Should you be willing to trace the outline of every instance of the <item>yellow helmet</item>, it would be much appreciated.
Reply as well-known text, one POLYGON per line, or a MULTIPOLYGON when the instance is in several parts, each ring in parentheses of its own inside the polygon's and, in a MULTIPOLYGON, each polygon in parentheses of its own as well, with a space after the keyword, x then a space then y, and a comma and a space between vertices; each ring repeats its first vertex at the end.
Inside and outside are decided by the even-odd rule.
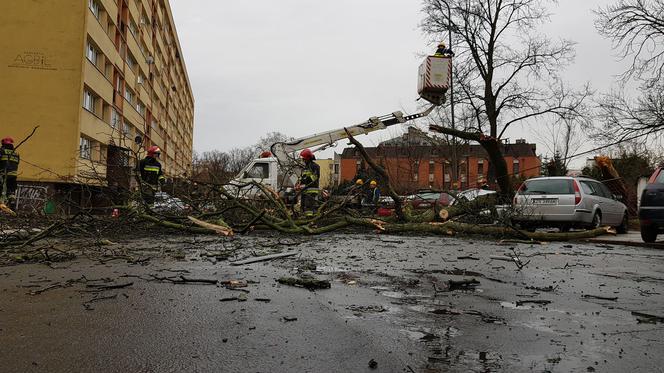
POLYGON ((377 182, 374 180, 373 179, 370 183, 370 186, 374 187, 377 186, 377 182))
POLYGON ((357 179, 355 183, 357 185, 363 185, 364 183, 362 179, 357 179))

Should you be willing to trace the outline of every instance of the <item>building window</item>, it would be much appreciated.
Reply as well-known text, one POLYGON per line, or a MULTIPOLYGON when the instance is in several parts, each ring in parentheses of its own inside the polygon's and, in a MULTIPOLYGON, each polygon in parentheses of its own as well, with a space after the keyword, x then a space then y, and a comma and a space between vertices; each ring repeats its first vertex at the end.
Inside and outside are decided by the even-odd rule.
POLYGON ((88 90, 86 89, 84 90, 83 103, 83 107, 87 110, 93 113, 95 113, 96 101, 97 99, 95 95, 88 90))
POLYGON ((519 161, 518 159, 514 159, 513 162, 513 174, 515 177, 519 177, 520 170, 520 166, 519 161))
POLYGON ((88 159, 88 161, 91 157, 91 143, 89 139, 82 137, 80 137, 79 151, 81 160, 82 159, 88 159))
POLYGON ((123 124, 123 135, 130 137, 131 133, 131 125, 127 122, 125 121, 123 124))
POLYGON ((87 45, 86 54, 87 59, 91 62, 96 66, 98 62, 98 58, 100 53, 98 49, 91 43, 88 41, 87 45))
POLYGON ((434 181, 434 177, 435 163, 433 160, 430 160, 429 163, 429 181, 430 183, 434 181))
POLYGON ((145 116, 146 107, 142 102, 138 101, 136 105, 136 109, 139 114, 141 114, 141 116, 145 116))
POLYGON ((118 128, 119 128, 119 126, 121 119, 120 115, 115 108, 112 108, 111 111, 111 117, 110 121, 111 127, 115 129, 118 128))
POLYGON ((477 169, 478 177, 482 177, 484 174, 484 160, 480 159, 479 161, 478 159, 478 167, 477 169))
POLYGON ((413 178, 412 176, 413 181, 418 181, 419 177, 419 160, 415 160, 413 164, 413 178))
POLYGON ((128 28, 131 34, 135 37, 137 36, 137 27, 134 21, 130 19, 129 21, 128 28))
POLYGON ((126 58, 126 60, 125 58, 127 64, 130 69, 134 70, 137 63, 134 57, 129 53, 127 53, 126 58))
POLYGON ((99 20, 100 14, 100 7, 101 9, 99 2, 96 0, 89 0, 89 8, 95 17, 95 18, 99 20))
POLYGON ((134 97, 134 93, 127 87, 125 87, 124 97, 130 104, 133 103, 134 97))

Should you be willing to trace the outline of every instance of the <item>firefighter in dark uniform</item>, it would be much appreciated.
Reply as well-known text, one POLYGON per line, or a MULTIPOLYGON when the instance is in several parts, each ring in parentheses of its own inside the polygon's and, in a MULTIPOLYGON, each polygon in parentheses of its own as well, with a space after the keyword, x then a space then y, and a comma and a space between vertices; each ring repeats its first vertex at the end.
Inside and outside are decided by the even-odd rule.
POLYGON ((436 57, 452 57, 454 56, 454 52, 449 48, 447 48, 445 44, 441 42, 441 43, 438 44, 437 49, 434 55, 436 57))
POLYGON ((148 204, 153 204, 155 200, 155 193, 158 191, 161 184, 165 179, 160 162, 158 160, 161 152, 159 147, 155 146, 152 146, 148 148, 147 156, 139 162, 139 167, 141 182, 141 190, 144 201, 148 204))
POLYGON ((315 158, 313 152, 309 149, 305 149, 300 153, 300 157, 305 161, 305 166, 299 181, 300 187, 302 189, 301 194, 301 203, 302 211, 308 216, 312 216, 316 208, 316 203, 320 192, 319 188, 320 170, 319 165, 314 162, 315 158))
POLYGON ((1 140, 0 155, 0 188, 2 191, 2 198, 3 202, 8 201, 13 208, 16 197, 15 195, 17 187, 17 176, 20 159, 19 154, 14 149, 14 140, 10 137, 6 137, 1 140))

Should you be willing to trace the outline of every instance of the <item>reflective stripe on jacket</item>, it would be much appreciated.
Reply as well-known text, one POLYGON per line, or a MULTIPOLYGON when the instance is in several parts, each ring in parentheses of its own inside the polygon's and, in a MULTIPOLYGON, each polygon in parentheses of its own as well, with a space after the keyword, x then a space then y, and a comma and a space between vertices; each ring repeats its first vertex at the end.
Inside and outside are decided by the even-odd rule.
POLYGON ((0 173, 10 176, 16 176, 17 174, 20 158, 19 154, 14 151, 16 150, 5 148, 0 148, 0 173))

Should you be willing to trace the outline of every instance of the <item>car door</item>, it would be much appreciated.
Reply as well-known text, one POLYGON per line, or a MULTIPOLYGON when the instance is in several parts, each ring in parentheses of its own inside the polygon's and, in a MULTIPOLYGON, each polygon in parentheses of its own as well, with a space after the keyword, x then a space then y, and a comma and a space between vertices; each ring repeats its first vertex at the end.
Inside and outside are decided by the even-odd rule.
POLYGON ((616 226, 621 225, 624 214, 625 207, 624 204, 614 198, 614 196, 610 189, 603 183, 598 183, 604 195, 608 201, 606 205, 609 205, 611 209, 612 219, 610 224, 616 226))
POLYGON ((580 181, 584 196, 583 201, 585 208, 589 209, 589 210, 594 212, 597 207, 602 213, 602 224, 606 221, 604 201, 602 194, 597 184, 589 180, 582 180, 580 181))
POLYGON ((603 184, 596 181, 592 181, 591 183, 595 191, 600 203, 602 214, 602 225, 618 225, 619 223, 617 216, 618 214, 617 207, 614 200, 612 195, 608 188, 603 184))

